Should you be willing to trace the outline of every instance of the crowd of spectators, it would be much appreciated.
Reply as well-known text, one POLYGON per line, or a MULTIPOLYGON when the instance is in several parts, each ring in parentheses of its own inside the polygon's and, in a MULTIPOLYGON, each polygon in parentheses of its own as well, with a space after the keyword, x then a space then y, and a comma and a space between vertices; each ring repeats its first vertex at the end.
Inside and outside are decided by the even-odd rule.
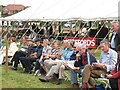
MULTIPOLYGON (((99 46, 102 51, 100 56, 100 60, 96 60, 95 56, 90 53, 85 43, 81 44, 76 43, 72 41, 67 40, 63 40, 62 44, 59 40, 54 40, 51 44, 48 39, 44 39, 42 40, 39 38, 33 41, 32 39, 28 39, 27 37, 22 37, 21 44, 19 48, 18 50, 18 48, 14 37, 10 38, 10 46, 8 50, 8 54, 11 58, 10 62, 9 60, 9 65, 12 65, 12 70, 16 70, 17 71, 19 67, 19 64, 21 64, 23 68, 23 72, 29 74, 35 73, 34 74, 35 76, 39 76, 42 74, 46 75, 42 79, 40 76, 39 80, 42 82, 46 82, 53 81, 55 84, 60 85, 64 80, 64 73, 65 69, 70 71, 71 83, 71 88, 80 88, 77 75, 79 75, 79 77, 82 77, 82 84, 81 88, 95 88, 95 84, 93 78, 97 78, 101 77, 101 75, 105 74, 107 79, 108 78, 110 82, 110 85, 112 89, 116 88, 116 90, 120 90, 120 38, 118 30, 118 23, 114 22, 112 22, 112 27, 113 33, 110 40, 111 44, 108 39, 104 39, 100 42, 100 46, 99 46)), ((4 61, 4 60, 6 53, 6 48, 2 48, 0 52, 0 60, 1 64, 6 61, 4 61)), ((0 43, 0 48, 2 47, 2 43, 0 43)))

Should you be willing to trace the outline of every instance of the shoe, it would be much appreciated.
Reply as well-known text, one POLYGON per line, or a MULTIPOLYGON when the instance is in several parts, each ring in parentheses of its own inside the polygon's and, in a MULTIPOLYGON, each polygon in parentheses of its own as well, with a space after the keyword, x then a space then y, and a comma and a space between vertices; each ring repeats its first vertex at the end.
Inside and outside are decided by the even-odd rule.
POLYGON ((34 75, 36 76, 41 72, 39 70, 36 70, 34 75))
POLYGON ((23 73, 24 73, 28 72, 24 67, 23 69, 23 73))
POLYGON ((62 83, 62 79, 58 79, 56 83, 56 85, 60 85, 62 83))
POLYGON ((79 84, 78 83, 74 83, 73 87, 74 85, 74 88, 79 88, 79 84))
POLYGON ((41 76, 40 72, 38 75, 37 73, 37 76, 41 76))
POLYGON ((24 69, 23 73, 30 74, 32 74, 32 71, 24 69))
POLYGON ((58 78, 58 74, 53 73, 55 74, 53 74, 53 79, 57 80, 58 78))
POLYGON ((86 89, 87 87, 87 83, 85 82, 83 83, 82 84, 82 88, 86 89))
POLYGON ((14 67, 10 69, 17 71, 17 68, 16 67, 14 67))
POLYGON ((30 72, 27 72, 27 74, 32 74, 32 71, 28 71, 30 72))
POLYGON ((43 78, 39 78, 40 81, 43 82, 49 82, 49 80, 43 78))
POLYGON ((73 83, 70 87, 70 88, 74 88, 74 84, 73 83))
POLYGON ((79 84, 77 83, 75 83, 71 85, 71 88, 79 88, 79 84))

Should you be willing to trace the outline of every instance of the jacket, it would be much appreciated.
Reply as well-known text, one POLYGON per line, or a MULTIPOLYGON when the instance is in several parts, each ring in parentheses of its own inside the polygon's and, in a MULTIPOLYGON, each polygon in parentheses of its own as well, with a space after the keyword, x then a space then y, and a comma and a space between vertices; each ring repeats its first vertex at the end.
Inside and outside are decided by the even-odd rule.
MULTIPOLYGON (((116 33, 114 40, 115 42, 115 47, 117 47, 120 43, 120 32, 116 33)), ((112 35, 110 39, 110 43, 111 42, 113 34, 112 35)))
POLYGON ((119 90, 120 90, 120 60, 118 60, 118 62, 116 64, 114 70, 110 73, 112 74, 114 78, 118 78, 118 86, 119 90))
POLYGON ((35 47, 34 52, 38 53, 37 54, 37 59, 39 59, 40 58, 42 54, 43 46, 39 45, 41 46, 36 46, 36 49, 35 47))
POLYGON ((88 64, 92 65, 92 63, 97 62, 95 57, 87 51, 86 52, 86 53, 81 55, 78 60, 79 61, 75 61, 74 66, 76 67, 80 67, 80 69, 83 69, 86 64, 88 64), (83 58, 84 55, 84 60, 83 58), (88 63, 88 61, 89 61, 89 62, 88 63), (84 63, 83 64, 83 62, 84 62, 84 63))

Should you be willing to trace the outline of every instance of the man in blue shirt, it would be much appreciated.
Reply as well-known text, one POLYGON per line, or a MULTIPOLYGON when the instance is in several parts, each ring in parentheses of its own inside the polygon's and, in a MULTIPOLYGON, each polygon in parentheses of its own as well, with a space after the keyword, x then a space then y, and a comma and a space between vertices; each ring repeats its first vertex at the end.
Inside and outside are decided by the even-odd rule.
POLYGON ((48 80, 52 78, 49 77, 55 77, 55 79, 58 73, 59 75, 58 80, 56 81, 59 81, 55 83, 58 84, 56 85, 61 84, 61 81, 63 77, 62 77, 64 73, 64 70, 66 66, 65 66, 68 60, 69 61, 70 61, 70 57, 74 51, 73 48, 73 42, 67 42, 67 48, 65 49, 64 50, 62 55, 60 59, 56 59, 55 62, 56 62, 55 65, 52 66, 47 74, 44 78, 39 78, 40 81, 45 82, 50 81, 48 80))

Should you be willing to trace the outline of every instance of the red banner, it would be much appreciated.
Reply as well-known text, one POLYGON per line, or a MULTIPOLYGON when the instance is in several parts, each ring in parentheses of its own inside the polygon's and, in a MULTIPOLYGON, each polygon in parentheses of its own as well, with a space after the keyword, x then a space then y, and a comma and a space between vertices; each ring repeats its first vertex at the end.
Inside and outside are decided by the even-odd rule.
POLYGON ((85 39, 81 38, 66 38, 63 40, 75 41, 75 43, 83 44, 84 42, 86 44, 88 48, 96 48, 96 38, 83 38, 85 39))

